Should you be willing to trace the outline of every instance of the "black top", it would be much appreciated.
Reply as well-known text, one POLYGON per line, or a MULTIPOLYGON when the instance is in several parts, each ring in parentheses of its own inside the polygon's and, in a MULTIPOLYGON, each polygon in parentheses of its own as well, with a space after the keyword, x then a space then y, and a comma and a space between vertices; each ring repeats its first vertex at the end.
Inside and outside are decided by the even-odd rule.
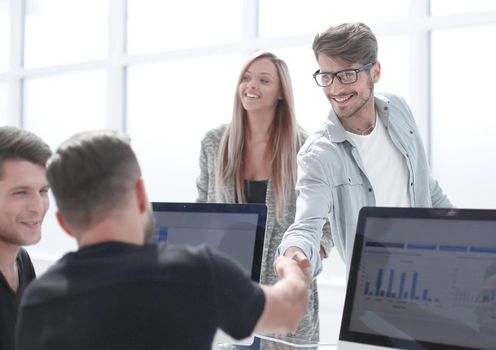
POLYGON ((210 350, 213 337, 218 327, 235 338, 242 338, 250 335, 263 310, 265 301, 263 291, 241 268, 228 257, 214 252, 203 246, 196 248, 162 244, 140 246, 114 242, 109 242, 84 248, 65 256, 27 289, 21 304, 16 338, 18 350, 89 349, 185 349, 210 350))
POLYGON ((244 188, 246 200, 247 203, 260 203, 265 204, 266 200, 266 194, 267 190, 268 180, 257 181, 253 180, 244 180, 244 188))
POLYGON ((2 273, 0 271, 0 350, 14 350, 14 339, 15 327, 17 316, 17 311, 21 296, 27 285, 36 277, 34 268, 28 254, 25 249, 21 248, 18 253, 16 260, 19 278, 19 286, 17 292, 13 291, 2 273))

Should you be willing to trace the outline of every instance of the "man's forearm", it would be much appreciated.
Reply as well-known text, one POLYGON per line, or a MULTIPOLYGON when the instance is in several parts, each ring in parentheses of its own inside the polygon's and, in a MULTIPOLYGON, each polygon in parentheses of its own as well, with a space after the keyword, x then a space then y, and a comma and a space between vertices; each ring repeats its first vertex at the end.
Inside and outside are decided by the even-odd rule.
POLYGON ((309 292, 309 284, 307 276, 295 261, 284 257, 281 257, 276 260, 275 267, 280 279, 277 283, 272 286, 261 286, 264 291, 266 300, 263 313, 256 327, 256 331, 267 332, 293 332, 297 329, 299 322, 304 315, 307 307, 309 292))

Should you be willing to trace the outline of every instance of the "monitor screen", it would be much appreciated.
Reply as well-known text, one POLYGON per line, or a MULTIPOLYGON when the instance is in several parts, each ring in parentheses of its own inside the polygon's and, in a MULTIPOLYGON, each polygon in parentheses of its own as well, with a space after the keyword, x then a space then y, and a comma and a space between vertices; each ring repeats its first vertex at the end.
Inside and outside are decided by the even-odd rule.
POLYGON ((172 244, 200 245, 205 244, 234 258, 251 277, 255 281, 259 282, 265 232, 267 208, 264 204, 237 204, 215 203, 175 203, 153 202, 152 206, 156 221, 152 242, 158 242, 165 241, 172 244))

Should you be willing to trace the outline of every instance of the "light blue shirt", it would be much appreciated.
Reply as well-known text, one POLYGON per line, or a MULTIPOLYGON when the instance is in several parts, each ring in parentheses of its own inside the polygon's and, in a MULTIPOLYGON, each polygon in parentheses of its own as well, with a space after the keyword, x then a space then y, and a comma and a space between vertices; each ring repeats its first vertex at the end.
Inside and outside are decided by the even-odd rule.
MULTIPOLYGON (((278 249, 278 254, 282 255, 291 246, 301 248, 311 262, 313 275, 316 276, 322 268, 319 252, 322 229, 326 217, 329 217, 334 245, 349 270, 359 210, 365 206, 375 206, 376 202, 373 189, 365 170, 358 151, 353 142, 346 132, 335 113, 331 111, 329 118, 320 130, 308 138, 298 155, 298 178, 296 186, 297 196, 295 222, 288 228, 278 249)), ((376 110, 394 145, 400 152, 406 161, 409 179, 408 184, 411 207, 449 207, 453 206, 441 189, 437 181, 432 178, 430 169, 419 132, 409 107, 402 98, 391 94, 376 94, 375 99, 376 110)))

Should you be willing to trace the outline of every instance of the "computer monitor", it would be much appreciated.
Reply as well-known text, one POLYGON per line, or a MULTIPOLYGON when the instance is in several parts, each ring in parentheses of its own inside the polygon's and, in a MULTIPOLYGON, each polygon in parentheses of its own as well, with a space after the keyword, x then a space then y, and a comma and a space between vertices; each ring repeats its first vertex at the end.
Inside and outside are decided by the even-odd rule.
POLYGON ((152 242, 158 242, 165 241, 172 244, 183 244, 196 246, 202 244, 224 253, 234 258, 251 277, 253 281, 259 282, 267 216, 267 207, 263 204, 244 204, 206 203, 152 202, 153 211, 156 221, 152 242))
POLYGON ((496 210, 365 207, 360 211, 349 276, 339 340, 338 349, 423 349, 428 350, 453 349, 496 349, 496 210))

